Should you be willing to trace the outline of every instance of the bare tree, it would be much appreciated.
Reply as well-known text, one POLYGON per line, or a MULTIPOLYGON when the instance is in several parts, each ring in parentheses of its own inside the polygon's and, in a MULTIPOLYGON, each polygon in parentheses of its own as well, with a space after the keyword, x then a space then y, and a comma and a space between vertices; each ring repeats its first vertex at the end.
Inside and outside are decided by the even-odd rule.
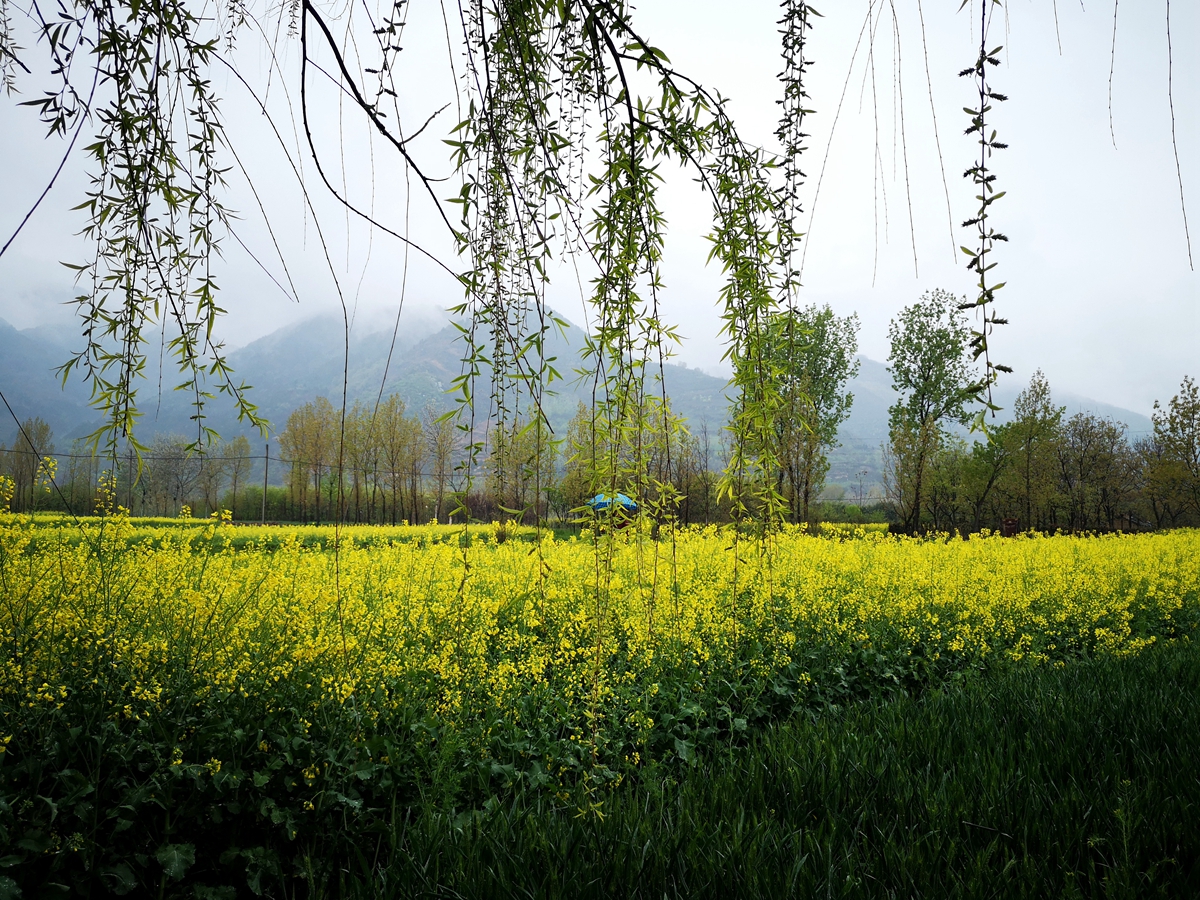
POLYGON ((223 454, 223 445, 217 445, 212 453, 199 454, 198 461, 197 487, 204 504, 201 514, 206 516, 219 508, 223 488, 226 480, 228 467, 223 454))
POLYGON ((11 506, 14 511, 24 511, 35 507, 38 476, 44 458, 54 454, 53 432, 49 424, 38 416, 25 419, 21 424, 12 448, 8 453, 8 468, 14 483, 14 495, 11 506))
POLYGON ((454 457, 461 444, 461 433, 453 419, 438 413, 433 407, 427 407, 422 415, 426 445, 428 449, 434 488, 434 519, 442 523, 444 516, 444 507, 447 490, 455 462, 454 457))
POLYGON ((250 457, 250 445, 248 440, 244 435, 240 435, 226 444, 224 451, 231 488, 231 510, 236 517, 239 484, 248 476, 252 467, 252 461, 250 457))
POLYGON ((144 510, 148 506, 157 515, 177 515, 191 499, 201 473, 201 457, 191 452, 191 443, 184 437, 177 435, 157 437, 149 448, 140 480, 144 510))

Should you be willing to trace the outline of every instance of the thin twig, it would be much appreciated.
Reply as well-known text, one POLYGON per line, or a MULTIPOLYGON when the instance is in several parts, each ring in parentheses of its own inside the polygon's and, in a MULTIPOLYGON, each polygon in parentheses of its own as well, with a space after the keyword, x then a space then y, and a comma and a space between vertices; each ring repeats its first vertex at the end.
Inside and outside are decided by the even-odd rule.
POLYGON ((1171 122, 1171 136, 1180 196, 1181 207, 1189 265, 1189 269, 1194 269, 1183 184, 1176 135, 1176 127, 1173 100, 1173 62, 1170 26, 1170 0, 1166 1, 1166 30, 1168 53, 1168 94, 1171 122))

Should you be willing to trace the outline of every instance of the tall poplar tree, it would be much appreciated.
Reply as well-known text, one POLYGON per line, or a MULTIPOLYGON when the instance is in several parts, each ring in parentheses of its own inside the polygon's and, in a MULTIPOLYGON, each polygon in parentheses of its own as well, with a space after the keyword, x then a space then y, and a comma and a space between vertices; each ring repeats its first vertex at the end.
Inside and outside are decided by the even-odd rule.
POLYGON ((837 317, 829 306, 811 305, 797 310, 784 310, 773 318, 768 334, 768 358, 781 395, 781 407, 774 423, 779 444, 777 484, 789 501, 794 522, 810 522, 810 507, 823 489, 829 466, 827 452, 837 446, 838 427, 849 416, 854 397, 846 387, 859 371, 857 355, 858 316, 837 317))
POLYGON ((949 423, 965 424, 969 418, 970 387, 974 379, 967 354, 972 335, 955 295, 938 288, 923 294, 917 303, 904 308, 889 326, 890 351, 888 369, 900 398, 889 409, 889 437, 891 444, 891 483, 894 502, 898 505, 906 531, 919 531, 930 463, 949 423))

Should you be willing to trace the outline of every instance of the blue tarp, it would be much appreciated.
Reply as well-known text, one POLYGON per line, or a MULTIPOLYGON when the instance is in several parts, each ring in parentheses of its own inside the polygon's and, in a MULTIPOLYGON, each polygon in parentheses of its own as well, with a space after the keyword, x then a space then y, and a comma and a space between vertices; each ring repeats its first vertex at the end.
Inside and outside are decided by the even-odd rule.
POLYGON ((615 500, 611 500, 607 495, 600 493, 587 502, 588 506, 595 510, 607 510, 614 502, 626 511, 631 512, 637 510, 637 503, 621 492, 616 495, 615 500))

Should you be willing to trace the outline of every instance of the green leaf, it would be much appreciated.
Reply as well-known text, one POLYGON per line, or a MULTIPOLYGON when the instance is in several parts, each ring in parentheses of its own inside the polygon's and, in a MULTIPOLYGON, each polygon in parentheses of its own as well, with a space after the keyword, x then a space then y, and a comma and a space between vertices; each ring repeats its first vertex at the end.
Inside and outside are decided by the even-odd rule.
POLYGON ((101 870, 101 876, 115 894, 122 895, 129 893, 137 887, 136 879, 128 865, 122 863, 116 866, 108 867, 101 870))
POLYGON ((39 854, 49 852, 53 845, 51 838, 40 830, 34 830, 25 837, 17 841, 17 847, 39 854))
POLYGON ((181 879, 188 868, 195 863, 195 846, 189 843, 183 844, 165 844, 159 848, 155 855, 157 860, 163 866, 165 874, 170 878, 176 880, 181 879))
POLYGON ((689 764, 695 762, 695 750, 693 745, 689 742, 680 738, 676 738, 674 742, 676 752, 681 759, 689 764))

